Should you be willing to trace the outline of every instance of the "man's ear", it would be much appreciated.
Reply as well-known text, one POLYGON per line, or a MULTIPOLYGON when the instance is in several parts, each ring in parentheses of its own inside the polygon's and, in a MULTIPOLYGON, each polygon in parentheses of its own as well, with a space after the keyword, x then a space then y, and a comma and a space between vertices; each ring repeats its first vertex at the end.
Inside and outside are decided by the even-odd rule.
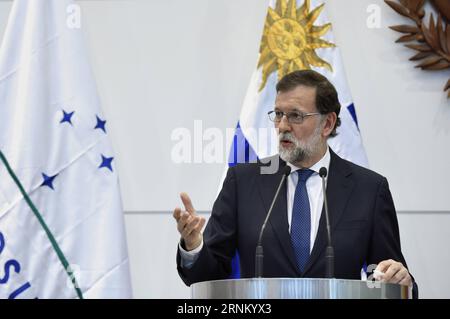
POLYGON ((326 116, 325 123, 322 133, 324 137, 329 137, 333 131, 334 128, 336 124, 337 118, 337 114, 333 112, 332 113, 328 113, 326 116))

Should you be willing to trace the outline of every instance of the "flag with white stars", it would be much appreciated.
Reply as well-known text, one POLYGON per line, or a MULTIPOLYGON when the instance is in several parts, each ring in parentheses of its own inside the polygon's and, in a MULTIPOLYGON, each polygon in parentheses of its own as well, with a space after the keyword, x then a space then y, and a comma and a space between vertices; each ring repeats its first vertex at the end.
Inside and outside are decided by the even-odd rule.
POLYGON ((108 134, 108 123, 101 109, 80 26, 75 20, 79 17, 79 6, 70 0, 14 0, 3 43, 0 49, 0 298, 131 298, 129 265, 123 214, 117 171, 117 161, 113 153, 108 134))

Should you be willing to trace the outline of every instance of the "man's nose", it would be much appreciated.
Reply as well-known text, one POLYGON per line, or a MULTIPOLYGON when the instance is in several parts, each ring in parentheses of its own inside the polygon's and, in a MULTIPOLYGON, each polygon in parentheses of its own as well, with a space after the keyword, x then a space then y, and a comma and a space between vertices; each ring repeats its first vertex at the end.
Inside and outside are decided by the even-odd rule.
POLYGON ((291 127, 286 116, 283 116, 281 120, 278 125, 278 128, 280 133, 289 132, 291 131, 291 127))

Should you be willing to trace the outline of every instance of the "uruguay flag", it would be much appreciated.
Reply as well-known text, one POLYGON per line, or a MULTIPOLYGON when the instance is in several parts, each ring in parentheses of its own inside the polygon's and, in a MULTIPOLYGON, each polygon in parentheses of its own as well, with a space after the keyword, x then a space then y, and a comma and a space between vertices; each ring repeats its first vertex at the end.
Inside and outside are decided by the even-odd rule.
POLYGON ((116 162, 108 136, 108 124, 102 112, 81 31, 79 6, 68 0, 14 0, 0 55, 0 298, 131 298, 129 265, 116 162))
MULTIPOLYGON (((277 135, 273 124, 268 118, 267 113, 273 109, 276 96, 276 84, 283 76, 296 70, 311 69, 319 72, 328 78, 337 89, 342 108, 340 115, 342 123, 337 131, 339 136, 329 139, 329 146, 341 157, 367 168, 368 162, 361 138, 355 109, 346 78, 340 52, 332 33, 332 26, 327 17, 325 10, 325 0, 271 0, 269 6, 260 47, 259 61, 256 69, 253 74, 243 105, 229 159, 230 166, 278 154, 278 144, 277 135)), ((235 258, 233 268, 239 266, 235 258)))

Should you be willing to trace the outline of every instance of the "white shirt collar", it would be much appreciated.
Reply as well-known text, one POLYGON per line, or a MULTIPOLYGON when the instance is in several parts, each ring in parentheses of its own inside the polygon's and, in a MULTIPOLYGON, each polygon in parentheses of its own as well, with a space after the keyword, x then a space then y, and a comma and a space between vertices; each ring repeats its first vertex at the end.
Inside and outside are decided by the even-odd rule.
MULTIPOLYGON (((329 168, 331 157, 330 152, 328 147, 327 150, 324 156, 316 163, 311 167, 309 169, 313 171, 318 174, 320 169, 320 168, 325 167, 329 172, 329 168)), ((304 168, 298 167, 290 163, 287 163, 288 166, 291 167, 291 173, 304 168)))

